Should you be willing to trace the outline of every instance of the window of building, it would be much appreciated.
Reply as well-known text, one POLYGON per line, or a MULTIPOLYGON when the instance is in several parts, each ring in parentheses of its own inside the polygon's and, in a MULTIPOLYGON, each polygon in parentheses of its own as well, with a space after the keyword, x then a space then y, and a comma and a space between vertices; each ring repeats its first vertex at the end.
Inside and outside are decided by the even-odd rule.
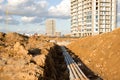
POLYGON ((96 11, 96 14, 98 14, 98 11, 96 11))
POLYGON ((103 11, 102 13, 103 15, 106 14, 106 11, 103 11))
POLYGON ((98 24, 96 24, 96 27, 98 27, 98 24))
POLYGON ((94 29, 97 31, 98 31, 98 28, 94 29))
POLYGON ((98 15, 96 15, 96 19, 98 19, 98 15))
POLYGON ((105 3, 101 3, 102 6, 105 6, 107 4, 105 3))
POLYGON ((98 19, 96 19, 96 22, 98 22, 98 19))
POLYGON ((96 6, 98 6, 98 2, 96 2, 96 6))
POLYGON ((91 31, 91 29, 87 29, 87 31, 91 31))
POLYGON ((98 7, 96 7, 96 10, 98 10, 98 7))

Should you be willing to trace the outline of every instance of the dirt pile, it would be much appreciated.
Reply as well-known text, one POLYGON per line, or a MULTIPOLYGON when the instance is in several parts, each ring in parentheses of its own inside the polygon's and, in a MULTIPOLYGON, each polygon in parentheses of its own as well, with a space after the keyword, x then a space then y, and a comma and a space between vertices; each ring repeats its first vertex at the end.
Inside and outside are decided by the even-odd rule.
POLYGON ((36 35, 29 37, 16 33, 10 33, 6 34, 4 33, 0 33, 0 80, 36 80, 68 80, 69 78, 69 76, 66 64, 65 63, 64 58, 62 54, 61 50, 59 46, 51 42, 50 43, 50 38, 43 36, 36 36, 36 35))
POLYGON ((12 45, 16 43, 17 42, 23 42, 27 41, 28 37, 26 36, 21 35, 21 34, 14 33, 10 32, 12 33, 6 33, 8 34, 4 35, 4 40, 7 46, 8 45, 12 45))
POLYGON ((42 80, 44 76, 44 69, 46 58, 49 52, 49 49, 54 46, 54 44, 47 41, 43 37, 37 36, 33 36, 29 37, 16 33, 10 33, 6 34, 4 33, 0 33, 0 80, 31 80, 42 80))
POLYGON ((79 39, 79 40, 74 42, 67 46, 69 49, 77 55, 78 55, 81 60, 91 69, 96 73, 101 76, 104 80, 119 80, 120 78, 120 62, 119 64, 120 56, 120 29, 116 29, 116 30, 110 33, 105 33, 100 35, 87 37, 79 39))

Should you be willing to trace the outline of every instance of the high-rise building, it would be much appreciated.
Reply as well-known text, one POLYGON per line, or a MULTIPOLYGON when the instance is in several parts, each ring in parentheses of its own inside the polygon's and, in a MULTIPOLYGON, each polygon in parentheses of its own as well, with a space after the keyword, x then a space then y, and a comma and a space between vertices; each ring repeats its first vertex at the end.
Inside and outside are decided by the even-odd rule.
POLYGON ((51 19, 47 19, 49 20, 46 20, 46 35, 49 36, 55 36, 55 29, 56 25, 55 20, 51 19))
POLYGON ((87 36, 92 35, 100 34, 105 32, 109 32, 115 29, 116 27, 116 0, 71 0, 71 35, 74 37, 83 37, 87 36))

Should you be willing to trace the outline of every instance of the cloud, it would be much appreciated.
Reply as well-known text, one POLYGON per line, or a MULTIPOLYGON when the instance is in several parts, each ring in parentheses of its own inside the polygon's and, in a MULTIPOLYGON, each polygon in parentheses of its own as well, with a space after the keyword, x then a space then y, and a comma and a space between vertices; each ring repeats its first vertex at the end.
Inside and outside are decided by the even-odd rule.
MULTIPOLYGON (((8 15, 20 16, 19 17, 21 21, 21 22, 29 24, 27 23, 39 23, 44 22, 42 21, 48 18, 64 19, 69 19, 70 17, 70 0, 61 0, 60 4, 59 4, 55 6, 50 6, 49 8, 49 0, 38 0, 40 1, 36 0, 7 0, 8 3, 7 3, 3 5, 0 4, 0 17, 3 12, 5 13, 8 12, 8 15)), ((119 14, 120 12, 120 1, 118 0, 118 6, 117 10, 119 14)), ((120 22, 120 17, 118 14, 118 19, 116 20, 120 22)), ((0 3, 4 2, 4 0, 0 0, 0 3)))
POLYGON ((29 17, 23 16, 22 18, 21 16, 21 21, 26 24, 31 23, 42 23, 40 22, 44 21, 44 19, 39 17, 29 17))
POLYGON ((18 25, 19 23, 20 22, 13 17, 11 16, 0 16, 0 23, 8 24, 13 25, 18 25))
POLYGON ((18 25, 19 24, 19 20, 18 22, 14 17, 10 16, 5 16, 8 17, 4 20, 6 24, 14 25, 18 25))
POLYGON ((36 1, 34 0, 8 0, 8 2, 6 6, 5 4, 5 8, 4 12, 6 12, 6 10, 8 11, 9 15, 13 15, 24 16, 32 17, 36 16, 46 18, 68 18, 70 15, 70 4, 69 0, 62 0, 61 3, 56 6, 51 6, 49 9, 48 6, 49 3, 45 0, 36 1))
POLYGON ((0 4, 0 17, 3 13, 3 5, 0 4))
POLYGON ((19 23, 20 22, 14 19, 10 19, 12 20, 9 20, 7 24, 12 25, 18 25, 19 23))
POLYGON ((4 2, 4 0, 0 0, 0 4, 4 2))
MULTIPOLYGON (((39 24, 41 23, 48 18, 55 18, 66 19, 70 18, 70 1, 68 0, 62 0, 61 3, 55 6, 48 7, 49 1, 47 0, 38 0, 40 1, 36 0, 7 0, 7 3, 3 5, 4 4, 0 5, 0 15, 4 14, 3 13, 10 16, 19 16, 20 19, 22 23, 28 23, 26 24, 33 23, 39 23, 39 24)), ((10 21, 8 22, 13 23, 13 19, 10 21)), ((17 20, 14 20, 16 24, 18 23, 17 20)), ((3 1, 4 0, 0 1, 3 2, 3 1)))
POLYGON ((48 11, 49 12, 49 16, 60 18, 69 18, 70 16, 70 0, 62 0, 61 3, 56 6, 51 6, 48 11))
POLYGON ((3 16, 0 16, 0 22, 3 22, 4 19, 3 16))
MULTIPOLYGON (((8 13, 12 15, 27 16, 31 17, 34 16, 43 16, 43 17, 47 15, 47 4, 48 4, 45 0, 41 0, 38 2, 37 2, 34 0, 11 0, 13 1, 9 0, 8 1, 8 2, 6 6, 4 7, 7 9, 8 13)), ((5 9, 4 12, 6 11, 5 9)))
POLYGON ((33 22, 35 19, 35 17, 27 17, 25 16, 20 19, 25 23, 33 22))
POLYGON ((22 4, 26 4, 24 3, 28 2, 28 0, 8 0, 8 5, 15 6, 21 5, 22 4))

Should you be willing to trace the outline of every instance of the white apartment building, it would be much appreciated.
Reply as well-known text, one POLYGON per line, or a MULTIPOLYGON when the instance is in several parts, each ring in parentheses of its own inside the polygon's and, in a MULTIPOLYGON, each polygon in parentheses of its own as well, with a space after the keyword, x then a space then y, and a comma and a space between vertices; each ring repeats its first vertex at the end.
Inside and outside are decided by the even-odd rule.
POLYGON ((72 37, 83 37, 91 35, 102 34, 100 33, 110 32, 116 28, 116 0, 71 0, 71 33, 72 37))
POLYGON ((51 19, 47 19, 46 22, 46 35, 48 36, 52 36, 50 37, 55 36, 55 30, 56 24, 55 20, 51 19))

